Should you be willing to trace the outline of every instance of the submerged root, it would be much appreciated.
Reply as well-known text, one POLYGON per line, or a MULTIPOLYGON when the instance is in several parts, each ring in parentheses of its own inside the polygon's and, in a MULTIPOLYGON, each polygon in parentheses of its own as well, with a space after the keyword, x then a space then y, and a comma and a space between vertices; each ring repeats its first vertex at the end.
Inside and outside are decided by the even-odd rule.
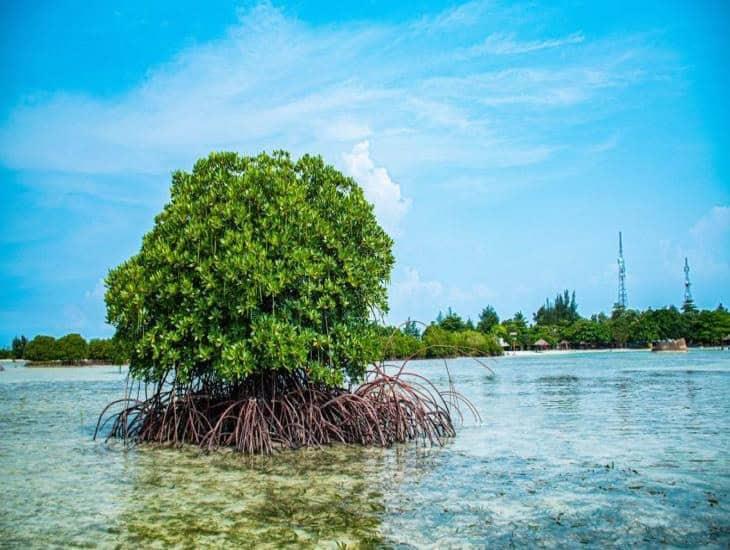
POLYGON ((144 399, 127 398, 113 402, 100 415, 93 438, 102 433, 130 444, 146 442, 177 446, 191 444, 209 450, 225 447, 246 453, 270 454, 276 450, 326 445, 336 442, 386 447, 396 443, 414 441, 441 446, 445 439, 455 435, 453 415, 463 420, 462 409, 471 413, 479 420, 478 413, 471 403, 454 389, 451 382, 447 391, 440 391, 424 377, 400 369, 389 375, 381 364, 368 372, 365 382, 353 391, 327 387, 308 381, 304 373, 270 373, 252 377, 239 384, 206 383, 203 379, 184 386, 174 381, 159 385, 153 395, 144 399))

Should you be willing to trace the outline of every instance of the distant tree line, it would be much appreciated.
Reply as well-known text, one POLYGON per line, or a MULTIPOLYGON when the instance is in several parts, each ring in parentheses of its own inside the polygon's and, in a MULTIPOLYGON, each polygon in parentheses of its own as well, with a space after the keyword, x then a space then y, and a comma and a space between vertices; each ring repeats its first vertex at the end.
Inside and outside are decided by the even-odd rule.
POLYGON ((471 319, 465 320, 449 308, 448 313, 444 316, 441 312, 436 319, 421 332, 416 323, 409 319, 401 328, 385 327, 381 328, 381 342, 382 356, 387 359, 403 358, 412 356, 420 358, 443 358, 467 355, 480 356, 498 355, 503 352, 495 336, 484 329, 486 325, 475 326, 471 319))
MULTIPOLYGON (((685 303, 681 310, 673 306, 642 311, 615 307, 610 316, 601 312, 586 319, 578 314, 575 292, 564 291, 552 300, 548 299, 533 315, 532 323, 519 311, 509 319, 501 320, 492 306, 487 305, 481 312, 476 325, 469 317, 465 320, 450 308, 445 315, 441 312, 428 326, 422 327, 410 319, 400 327, 379 327, 381 356, 387 359, 402 358, 413 356, 420 358, 439 358, 463 355, 478 355, 485 356, 502 354, 502 344, 511 349, 531 349, 538 340, 543 339, 553 348, 563 343, 571 348, 594 349, 620 347, 645 347, 655 340, 685 338, 689 346, 717 346, 723 344, 723 339, 730 335, 730 312, 720 304, 715 310, 699 310, 691 303, 685 303)), ((29 341, 24 335, 14 338, 10 349, 0 349, 0 357, 42 362, 71 362, 88 360, 118 364, 127 364, 129 355, 116 338, 85 340, 80 334, 69 334, 61 338, 39 335, 29 341)))
POLYGON ((586 349, 625 347, 645 348, 655 340, 685 338, 689 346, 719 346, 730 333, 730 312, 721 304, 714 310, 699 310, 691 303, 684 303, 681 310, 673 306, 642 311, 615 307, 610 316, 602 313, 586 318, 579 315, 575 292, 565 290, 552 300, 548 299, 534 314, 531 323, 522 312, 517 312, 510 319, 501 320, 492 306, 486 306, 482 311, 476 324, 470 319, 465 320, 449 308, 445 316, 442 312, 421 333, 414 321, 409 321, 399 328, 387 327, 381 329, 381 343, 383 356, 387 358, 420 357, 441 357, 459 355, 458 349, 471 350, 474 354, 493 355, 502 353, 502 346, 523 350, 532 349, 538 340, 545 340, 550 347, 566 346, 571 348, 586 349))
POLYGON ((57 339, 51 336, 39 335, 30 340, 23 336, 14 338, 10 349, 0 349, 0 358, 11 359, 22 359, 34 362, 65 362, 70 363, 88 360, 116 364, 124 364, 128 362, 128 353, 117 338, 101 339, 92 339, 87 342, 80 334, 72 333, 57 339))
POLYGON ((523 315, 518 314, 493 329, 494 334, 521 349, 529 348, 539 339, 543 339, 553 346, 563 343, 574 348, 646 347, 656 340, 685 338, 689 346, 722 346, 723 339, 730 334, 730 314, 721 304, 714 310, 699 310, 691 303, 685 303, 681 310, 673 306, 655 309, 638 310, 615 307, 610 316, 602 312, 585 319, 578 314, 575 294, 566 290, 552 301, 548 300, 533 316, 533 324, 528 326, 523 315))

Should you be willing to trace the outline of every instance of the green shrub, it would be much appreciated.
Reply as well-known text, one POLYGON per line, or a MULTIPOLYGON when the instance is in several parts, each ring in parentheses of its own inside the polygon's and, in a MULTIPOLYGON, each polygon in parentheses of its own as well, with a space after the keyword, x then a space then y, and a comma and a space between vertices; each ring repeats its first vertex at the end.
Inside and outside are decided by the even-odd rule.
POLYGON ((367 364, 378 356, 378 339, 369 317, 374 310, 387 310, 386 285, 394 260, 391 252, 392 242, 379 225, 359 186, 317 157, 304 156, 294 163, 285 152, 246 158, 233 153, 215 153, 197 162, 192 173, 177 172, 173 175, 170 201, 156 218, 154 228, 144 237, 140 253, 109 272, 106 297, 108 317, 122 343, 129 347, 131 374, 147 380, 159 380, 171 371, 179 381, 201 378, 228 381, 241 380, 257 372, 304 370, 310 380, 333 386, 342 383, 346 375, 354 379, 361 377, 367 364))
POLYGON ((57 358, 63 361, 68 361, 68 362, 86 359, 88 354, 88 346, 86 340, 79 334, 69 334, 57 340, 55 343, 57 351, 57 358))
POLYGON ((435 325, 431 325, 424 331, 423 344, 427 349, 426 353, 427 357, 451 357, 459 355, 479 355, 483 356, 500 355, 502 351, 494 337, 475 330, 464 330, 456 332, 446 330, 435 325))
POLYGON ((28 342, 25 348, 25 359, 32 361, 50 361, 60 359, 60 355, 57 347, 56 339, 50 336, 38 335, 28 342))

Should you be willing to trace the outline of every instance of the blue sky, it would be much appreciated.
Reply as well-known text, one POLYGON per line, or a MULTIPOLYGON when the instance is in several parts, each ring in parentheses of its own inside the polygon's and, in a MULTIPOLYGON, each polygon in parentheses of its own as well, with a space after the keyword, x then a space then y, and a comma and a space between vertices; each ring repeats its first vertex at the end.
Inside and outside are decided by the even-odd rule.
POLYGON ((470 3, 362 2, 268 4, 159 2, 89 3, 57 1, 2 4, 0 18, 2 85, 0 92, 0 345, 19 334, 80 332, 89 338, 113 333, 104 322, 103 279, 108 269, 134 253, 168 195, 169 173, 216 149, 250 153, 285 147, 296 155, 315 152, 361 182, 382 223, 395 238, 397 262, 390 288, 391 322, 413 317, 427 321, 448 307, 474 319, 485 304, 493 304, 503 318, 521 310, 529 316, 548 297, 565 288, 575 289, 581 314, 608 311, 615 300, 617 231, 624 233, 629 305, 642 308, 682 302, 683 256, 689 256, 696 300, 702 308, 730 302, 730 139, 728 7, 721 2, 603 2, 474 2, 470 3))

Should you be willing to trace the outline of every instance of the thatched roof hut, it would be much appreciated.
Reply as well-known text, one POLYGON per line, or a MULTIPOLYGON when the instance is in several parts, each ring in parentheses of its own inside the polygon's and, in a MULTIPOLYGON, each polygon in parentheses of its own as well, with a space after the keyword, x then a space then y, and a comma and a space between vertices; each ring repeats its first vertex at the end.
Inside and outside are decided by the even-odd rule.
POLYGON ((549 348, 550 344, 545 340, 541 338, 541 339, 537 340, 533 345, 534 350, 545 350, 549 348))
POLYGON ((562 340, 558 345, 558 349, 563 350, 569 350, 570 348, 570 343, 566 340, 562 340))

